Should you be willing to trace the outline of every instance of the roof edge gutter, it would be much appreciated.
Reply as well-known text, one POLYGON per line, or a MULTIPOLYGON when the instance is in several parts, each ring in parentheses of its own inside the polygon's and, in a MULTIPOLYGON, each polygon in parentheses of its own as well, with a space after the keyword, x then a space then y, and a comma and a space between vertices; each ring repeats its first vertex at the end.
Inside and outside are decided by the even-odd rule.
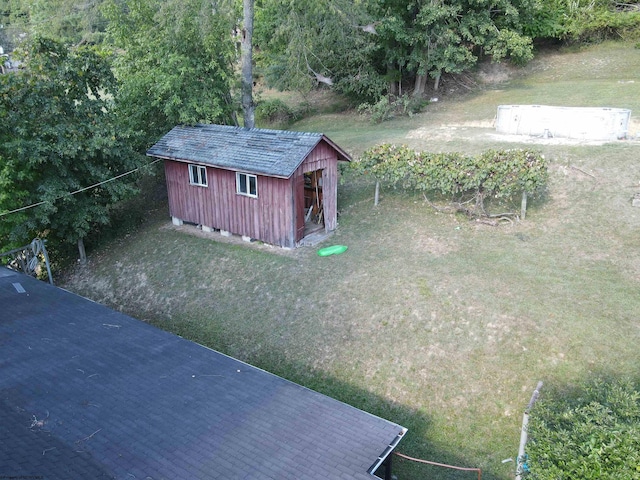
POLYGON ((385 449, 375 462, 367 471, 367 473, 373 476, 376 471, 393 451, 409 429, 401 426, 401 430, 393 440, 385 449))

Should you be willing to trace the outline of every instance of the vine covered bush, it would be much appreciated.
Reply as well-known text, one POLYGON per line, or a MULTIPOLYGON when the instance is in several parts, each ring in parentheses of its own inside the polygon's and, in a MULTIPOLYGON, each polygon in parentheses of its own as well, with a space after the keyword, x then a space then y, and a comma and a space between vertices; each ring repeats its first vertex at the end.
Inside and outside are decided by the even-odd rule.
POLYGON ((485 201, 490 198, 508 199, 524 193, 532 197, 540 194, 544 191, 548 178, 548 169, 546 160, 539 152, 521 149, 491 150, 476 156, 471 156, 458 153, 441 153, 417 152, 405 146, 382 144, 365 151, 359 161, 353 164, 354 168, 362 174, 370 174, 381 182, 397 187, 422 191, 426 198, 428 194, 438 194, 449 197, 460 209, 473 216, 486 216, 485 201))
POLYGON ((528 424, 529 440, 527 445, 528 467, 527 480, 561 480, 565 479, 640 480, 640 393, 638 386, 627 380, 612 380, 596 379, 571 392, 553 391, 541 397, 532 410, 528 424))

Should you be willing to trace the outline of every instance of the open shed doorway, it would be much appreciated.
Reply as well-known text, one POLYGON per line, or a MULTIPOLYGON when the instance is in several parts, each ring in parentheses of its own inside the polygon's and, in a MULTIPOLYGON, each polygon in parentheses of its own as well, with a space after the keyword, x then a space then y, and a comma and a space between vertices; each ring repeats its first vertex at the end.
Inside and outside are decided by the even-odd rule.
POLYGON ((319 169, 311 172, 304 173, 304 209, 305 213, 304 220, 304 235, 305 237, 311 234, 325 230, 324 217, 323 188, 323 169, 319 169))

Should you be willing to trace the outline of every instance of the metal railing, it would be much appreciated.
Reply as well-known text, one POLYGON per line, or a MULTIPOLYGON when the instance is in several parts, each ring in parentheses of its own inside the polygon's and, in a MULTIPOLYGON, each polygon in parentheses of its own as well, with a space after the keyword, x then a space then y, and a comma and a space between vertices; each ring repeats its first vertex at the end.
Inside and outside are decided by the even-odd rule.
POLYGON ((42 261, 44 261, 50 284, 53 285, 53 279, 51 271, 49 259, 44 240, 36 238, 28 245, 11 250, 6 252, 0 253, 0 258, 5 257, 11 257, 6 266, 11 269, 22 272, 33 277, 37 275, 42 261))

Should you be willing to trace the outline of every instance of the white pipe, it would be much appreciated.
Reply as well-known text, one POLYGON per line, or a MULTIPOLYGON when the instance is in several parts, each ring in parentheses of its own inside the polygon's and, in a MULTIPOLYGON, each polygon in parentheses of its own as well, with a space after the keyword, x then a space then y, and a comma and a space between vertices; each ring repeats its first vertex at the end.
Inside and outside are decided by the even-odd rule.
POLYGON ((539 381, 525 410, 523 416, 520 441, 518 452, 516 473, 515 480, 521 480, 523 472, 523 466, 525 462, 525 449, 528 437, 528 429, 529 413, 538 397, 539 391, 543 385, 543 381, 539 381))
POLYGON ((525 446, 527 442, 528 435, 527 431, 529 414, 525 411, 523 415, 521 434, 519 447, 518 451, 517 462, 516 475, 515 479, 520 480, 523 473, 523 467, 525 456, 525 446))

